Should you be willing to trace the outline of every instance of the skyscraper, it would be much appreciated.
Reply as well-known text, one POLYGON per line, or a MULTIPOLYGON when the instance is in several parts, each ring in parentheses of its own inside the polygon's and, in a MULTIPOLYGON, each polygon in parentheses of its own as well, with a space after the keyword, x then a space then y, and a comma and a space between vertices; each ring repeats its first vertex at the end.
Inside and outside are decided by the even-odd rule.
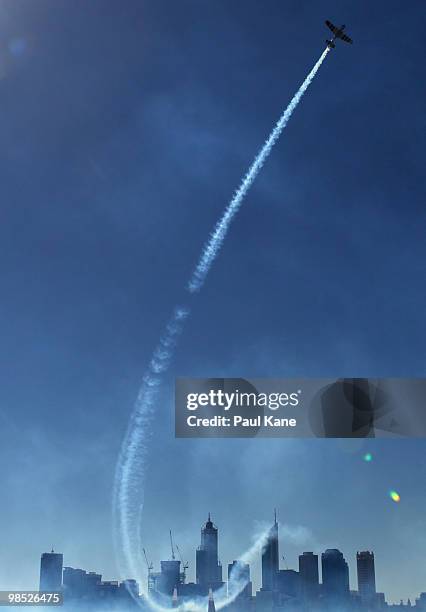
POLYGON ((231 573, 234 580, 238 582, 242 581, 246 584, 238 596, 239 598, 252 597, 252 584, 250 580, 250 566, 240 561, 234 560, 232 563, 228 564, 228 597, 233 593, 233 589, 230 586, 231 573))
POLYGON ((43 553, 41 557, 40 570, 40 591, 60 591, 62 587, 63 555, 55 552, 53 550, 49 553, 43 553))
POLYGON ((180 568, 181 562, 175 559, 171 560, 160 561, 161 573, 157 576, 156 585, 156 590, 167 595, 172 595, 174 588, 180 584, 181 578, 180 568))
POLYGON ((343 554, 338 549, 327 549, 322 555, 321 559, 322 565, 322 574, 323 592, 326 597, 339 598, 343 598, 349 595, 349 572, 348 565, 344 558, 343 554))
POLYGON ((218 529, 214 526, 209 513, 207 522, 201 530, 201 542, 196 552, 196 578, 197 584, 207 587, 218 588, 222 583, 222 567, 218 559, 218 529))
POLYGON ((306 601, 312 601, 318 596, 319 584, 318 555, 316 555, 312 552, 305 552, 299 556, 299 569, 301 593, 302 598, 306 601))
POLYGON ((274 514, 274 523, 270 529, 268 534, 267 541, 262 553, 262 591, 272 591, 275 589, 276 579, 279 567, 279 556, 278 533, 278 526, 276 512, 274 514))
POLYGON ((375 570, 374 553, 369 551, 357 552, 357 565, 358 587, 359 594, 362 600, 365 601, 371 600, 375 597, 376 593, 375 570))

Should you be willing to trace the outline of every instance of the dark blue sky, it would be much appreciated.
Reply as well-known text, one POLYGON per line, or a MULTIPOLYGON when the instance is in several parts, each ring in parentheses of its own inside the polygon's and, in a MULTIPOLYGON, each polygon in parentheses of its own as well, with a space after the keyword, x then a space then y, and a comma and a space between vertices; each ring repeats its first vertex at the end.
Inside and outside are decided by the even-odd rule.
POLYGON ((373 463, 364 464, 361 457, 367 446, 336 441, 189 441, 172 439, 172 388, 174 375, 205 376, 425 376, 425 293, 424 62, 426 21, 423 2, 309 0, 144 1, 80 0, 4 0, 0 6, 1 185, 0 456, 2 471, 0 589, 36 587, 40 553, 53 545, 64 553, 66 563, 116 576, 111 539, 110 502, 115 460, 145 365, 174 304, 178 301, 206 238, 264 138, 325 46, 324 18, 346 23, 356 43, 331 52, 245 202, 202 294, 198 295, 159 406, 145 508, 146 546, 155 562, 168 553, 169 527, 193 566, 200 525, 209 509, 221 530, 221 554, 224 565, 247 546, 256 521, 269 520, 275 505, 286 528, 281 544, 292 566, 299 551, 339 546, 353 566, 356 549, 371 548, 376 552, 378 587, 395 600, 426 590, 424 575, 426 480, 424 441, 372 441, 373 463), (402 502, 394 505, 386 495, 390 487, 401 492, 402 502))

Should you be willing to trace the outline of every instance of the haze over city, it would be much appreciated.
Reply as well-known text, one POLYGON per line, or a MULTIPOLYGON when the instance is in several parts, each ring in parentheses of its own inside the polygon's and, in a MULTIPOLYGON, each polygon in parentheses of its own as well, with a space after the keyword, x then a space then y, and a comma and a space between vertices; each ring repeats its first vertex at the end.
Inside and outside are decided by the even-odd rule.
MULTIPOLYGON (((424 222, 423 115, 424 3, 326 1, 322 3, 268 0, 162 3, 140 0, 76 2, 3 0, 0 11, 3 52, 0 66, 3 107, 0 119, 3 137, 0 168, 3 190, 3 221, 0 227, 2 294, 0 363, 0 462, 2 466, 0 589, 37 588, 40 552, 54 548, 64 553, 66 564, 117 577, 112 540, 111 507, 113 476, 119 449, 146 364, 206 238, 258 148, 325 45, 324 18, 349 24, 355 45, 332 50, 250 194, 195 306, 162 392, 154 428, 142 521, 142 542, 155 565, 169 554, 169 528, 190 564, 188 576, 194 578, 194 548, 209 509, 220 530, 219 554, 224 566, 250 545, 253 534, 270 521, 273 507, 279 508, 281 548, 291 568, 302 550, 340 549, 351 563, 357 550, 375 550, 377 587, 392 601, 416 597, 424 588, 426 446, 424 440, 175 440, 173 421, 174 376, 424 376, 424 222), (388 492, 399 492, 399 504, 388 492)), ((255 588, 260 585, 259 563, 252 568, 255 588)), ((356 583, 352 561, 350 581, 356 583)))

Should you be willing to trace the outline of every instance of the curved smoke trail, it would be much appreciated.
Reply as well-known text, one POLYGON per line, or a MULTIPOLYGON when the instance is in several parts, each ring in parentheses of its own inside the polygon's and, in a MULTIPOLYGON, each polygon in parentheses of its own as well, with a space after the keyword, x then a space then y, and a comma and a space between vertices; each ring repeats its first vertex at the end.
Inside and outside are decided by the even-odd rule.
MULTIPOLYGON (((167 371, 178 339, 183 329, 183 325, 190 312, 186 306, 180 306, 175 309, 146 370, 142 383, 121 449, 116 466, 113 496, 113 514, 115 547, 121 578, 131 577, 138 580, 145 599, 153 608, 160 612, 169 610, 151 599, 144 585, 141 573, 142 562, 141 555, 141 516, 144 500, 144 490, 151 425, 164 375, 167 371)), ((220 250, 232 221, 242 204, 245 197, 279 137, 286 126, 291 116, 324 60, 330 49, 326 48, 283 113, 246 174, 215 228, 204 248, 199 261, 187 285, 187 289, 190 294, 198 292, 204 284, 209 271, 220 250)), ((234 571, 228 584, 228 596, 223 588, 216 595, 218 610, 237 597, 246 584, 234 571)), ((261 536, 249 550, 239 558, 247 562, 264 546, 264 536, 261 536)), ((191 601, 179 607, 183 610, 205 611, 206 607, 206 599, 191 601)))
POLYGON ((189 309, 185 306, 178 306, 175 310, 151 358, 143 379, 121 448, 116 467, 113 497, 113 515, 115 546, 121 573, 129 577, 140 578, 141 556, 140 517, 144 501, 143 489, 146 469, 146 461, 152 421, 163 377, 169 366, 178 338, 182 331, 184 321, 189 315, 189 309))

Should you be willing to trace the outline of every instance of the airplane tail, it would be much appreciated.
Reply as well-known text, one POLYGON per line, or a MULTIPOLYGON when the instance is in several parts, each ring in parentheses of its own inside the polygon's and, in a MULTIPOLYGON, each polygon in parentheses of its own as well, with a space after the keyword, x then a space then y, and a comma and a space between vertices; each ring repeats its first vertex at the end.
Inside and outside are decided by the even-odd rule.
POLYGON ((326 42, 329 49, 333 49, 335 48, 335 44, 332 40, 328 40, 327 38, 326 42))

